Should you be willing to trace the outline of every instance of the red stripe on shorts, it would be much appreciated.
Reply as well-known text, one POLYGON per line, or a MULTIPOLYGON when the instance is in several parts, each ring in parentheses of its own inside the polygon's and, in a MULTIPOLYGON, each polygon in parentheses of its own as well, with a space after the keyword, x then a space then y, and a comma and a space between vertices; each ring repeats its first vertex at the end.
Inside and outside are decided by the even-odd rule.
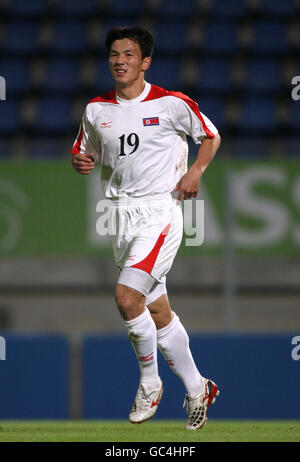
POLYGON ((169 231, 171 224, 168 224, 163 230, 157 240, 153 248, 149 254, 147 255, 145 259, 130 267, 140 269, 150 274, 151 274, 153 268, 157 258, 159 252, 169 231))

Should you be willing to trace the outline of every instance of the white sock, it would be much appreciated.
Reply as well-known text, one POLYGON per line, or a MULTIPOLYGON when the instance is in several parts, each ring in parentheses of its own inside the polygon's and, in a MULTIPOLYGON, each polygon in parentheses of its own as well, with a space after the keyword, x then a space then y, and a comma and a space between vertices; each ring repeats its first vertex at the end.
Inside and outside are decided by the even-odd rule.
POLYGON ((140 379, 140 383, 151 386, 155 388, 161 384, 158 373, 157 354, 157 333, 155 324, 147 307, 146 310, 139 316, 129 321, 123 321, 128 330, 128 336, 135 352, 139 363, 141 376, 140 379))
POLYGON ((178 316, 173 311, 173 317, 170 323, 165 327, 157 331, 157 341, 158 347, 163 356, 168 363, 171 369, 183 382, 189 396, 193 398, 201 393, 203 389, 203 384, 202 377, 195 364, 189 347, 189 338, 185 329, 181 323, 178 316))

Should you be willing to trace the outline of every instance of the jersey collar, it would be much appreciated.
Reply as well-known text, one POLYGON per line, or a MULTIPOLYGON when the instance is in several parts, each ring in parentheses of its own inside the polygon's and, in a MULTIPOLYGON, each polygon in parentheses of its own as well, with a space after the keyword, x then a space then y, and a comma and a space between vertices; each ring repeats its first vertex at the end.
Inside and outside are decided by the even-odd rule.
POLYGON ((133 99, 126 100, 121 98, 116 94, 116 101, 121 105, 128 106, 135 105, 135 104, 140 102, 145 99, 150 91, 151 87, 151 84, 147 82, 145 82, 145 87, 142 93, 137 97, 133 99))

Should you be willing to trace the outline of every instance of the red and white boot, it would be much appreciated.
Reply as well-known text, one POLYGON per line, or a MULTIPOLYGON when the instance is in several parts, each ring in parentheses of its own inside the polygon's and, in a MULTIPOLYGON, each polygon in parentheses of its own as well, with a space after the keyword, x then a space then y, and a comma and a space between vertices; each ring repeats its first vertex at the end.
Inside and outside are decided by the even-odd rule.
POLYGON ((151 418, 155 413, 157 409, 163 393, 163 386, 161 382, 159 387, 155 389, 144 384, 140 384, 131 410, 129 415, 129 419, 131 423, 141 423, 151 418))
POLYGON ((217 386, 213 381, 209 379, 203 378, 204 384, 204 389, 202 393, 194 398, 192 398, 187 395, 186 394, 183 406, 186 410, 188 415, 185 428, 188 430, 195 430, 203 428, 207 420, 207 411, 211 403, 213 404, 220 392, 217 386))

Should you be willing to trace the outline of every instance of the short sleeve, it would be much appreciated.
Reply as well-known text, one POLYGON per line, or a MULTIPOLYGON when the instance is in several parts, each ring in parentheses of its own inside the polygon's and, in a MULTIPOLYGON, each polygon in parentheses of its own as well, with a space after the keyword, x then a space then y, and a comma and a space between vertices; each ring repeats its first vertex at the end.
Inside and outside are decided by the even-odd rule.
POLYGON ((72 149, 72 154, 76 154, 80 153, 85 154, 93 152, 94 153, 100 153, 100 141, 97 136, 90 121, 89 121, 87 112, 87 108, 86 108, 82 117, 80 127, 72 149))
POLYGON ((185 134, 191 136, 195 143, 198 144, 205 138, 214 138, 218 131, 214 124, 210 120, 209 118, 200 111, 197 103, 182 93, 176 93, 175 99, 170 106, 170 113, 172 122, 175 129, 177 131, 185 134))

